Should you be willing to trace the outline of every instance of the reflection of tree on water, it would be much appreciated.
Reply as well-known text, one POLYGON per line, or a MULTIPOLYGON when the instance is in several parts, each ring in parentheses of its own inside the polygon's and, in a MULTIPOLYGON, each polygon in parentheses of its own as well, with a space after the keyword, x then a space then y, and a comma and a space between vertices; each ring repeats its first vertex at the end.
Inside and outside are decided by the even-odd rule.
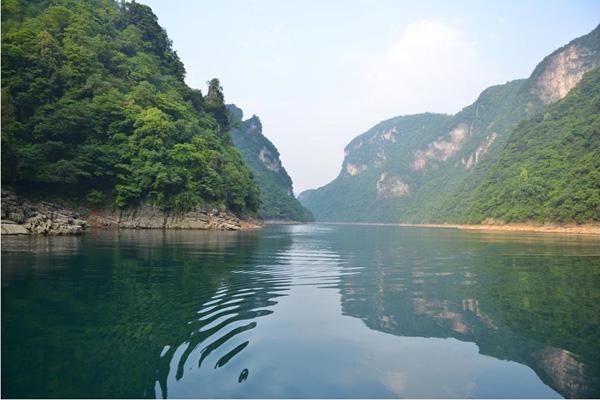
POLYGON ((590 257, 578 257, 579 248, 575 247, 570 254, 556 254, 556 243, 520 243, 513 240, 487 244, 480 239, 470 240, 467 234, 426 231, 421 238, 415 239, 414 232, 405 236, 399 229, 375 239, 363 237, 365 230, 346 228, 335 244, 337 253, 355 254, 346 265, 355 271, 356 266, 365 265, 357 274, 341 274, 340 288, 343 313, 363 320, 369 328, 401 336, 452 338, 476 343, 482 354, 523 363, 533 369, 544 382, 566 397, 600 396, 600 367, 597 355, 600 351, 600 316, 597 311, 597 300, 600 295, 600 268, 590 268, 590 257))
MULTIPOLYGON (((273 313, 269 308, 277 304, 276 297, 283 296, 289 285, 289 280, 284 277, 275 277, 255 264, 259 261, 271 266, 279 261, 275 259, 267 260, 261 257, 262 252, 273 254, 278 251, 277 246, 290 244, 284 239, 278 243, 257 242, 256 253, 251 255, 258 258, 251 260, 243 260, 244 264, 251 264, 252 272, 247 272, 242 269, 236 270, 222 278, 219 287, 214 291, 214 295, 199 305, 193 318, 187 322, 186 338, 170 338, 179 342, 169 345, 169 349, 161 360, 161 369, 157 377, 160 384, 163 396, 167 396, 167 377, 174 357, 178 357, 175 377, 178 381, 183 377, 184 367, 194 353, 199 353, 196 365, 200 369, 212 355, 214 359, 206 368, 221 368, 246 348, 251 343, 244 338, 244 333, 256 327, 258 318, 273 313), (176 354, 179 348, 185 348, 181 355, 176 354), (274 246, 267 250, 266 245, 274 246)), ((247 379, 249 373, 246 368, 246 372, 240 370, 240 377, 245 375, 245 379, 237 379, 241 382, 247 379)), ((238 261, 236 268, 244 268, 238 261)))
MULTIPOLYGON (((261 241, 259 233, 169 232, 125 232, 105 233, 78 238, 80 251, 60 251, 32 253, 25 257, 19 253, 3 252, 3 262, 21 268, 20 272, 5 276, 3 265, 2 316, 2 389, 5 396, 115 397, 153 397, 168 394, 167 378, 171 372, 180 380, 186 364, 194 354, 196 367, 220 368, 239 355, 250 343, 246 333, 259 323, 259 317, 270 313, 276 297, 283 295, 288 285, 285 276, 274 277, 266 270, 261 272, 261 265, 275 265, 280 262, 272 256, 290 247, 289 238, 284 236, 261 241), (59 274, 52 269, 40 270, 39 265, 61 265, 59 274), (157 380, 162 393, 155 393, 157 380), (170 371, 172 364, 177 366, 176 371, 170 371), (254 273, 245 273, 249 267, 254 273)), ((239 382, 248 379, 249 371, 240 370, 239 382)))

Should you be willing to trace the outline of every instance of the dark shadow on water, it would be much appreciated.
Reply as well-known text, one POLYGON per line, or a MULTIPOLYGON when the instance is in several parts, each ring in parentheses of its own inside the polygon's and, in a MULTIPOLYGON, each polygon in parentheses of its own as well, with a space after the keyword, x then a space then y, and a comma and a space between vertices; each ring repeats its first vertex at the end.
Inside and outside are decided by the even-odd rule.
MULTIPOLYGON (((197 348, 201 355, 194 363, 199 369, 208 357, 215 358, 207 368, 221 368, 250 344, 243 334, 257 326, 261 317, 273 313, 270 309, 287 290, 288 283, 284 273, 274 277, 266 271, 259 273, 262 265, 275 266, 280 263, 276 256, 290 246, 290 238, 282 235, 265 240, 256 232, 122 231, 118 232, 93 232, 81 237, 52 237, 2 238, 2 393, 4 397, 162 397, 168 396, 167 379, 170 373, 182 379, 188 358, 197 348), (154 382, 159 382, 160 392, 156 394, 154 382), (176 349, 184 348, 176 360, 176 349)), ((240 375, 240 382, 248 378, 247 370, 240 375)))

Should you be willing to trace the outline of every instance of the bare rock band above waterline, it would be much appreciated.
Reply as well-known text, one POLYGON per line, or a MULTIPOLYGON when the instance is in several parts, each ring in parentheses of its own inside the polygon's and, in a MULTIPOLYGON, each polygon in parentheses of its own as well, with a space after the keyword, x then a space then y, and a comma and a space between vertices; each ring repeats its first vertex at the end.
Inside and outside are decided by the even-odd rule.
POLYGON ((30 200, 8 191, 2 191, 2 218, 1 231, 2 235, 21 234, 61 235, 78 235, 83 233, 89 228, 114 229, 175 229, 222 230, 233 231, 259 228, 263 226, 262 221, 250 217, 246 218, 241 218, 228 211, 221 211, 216 209, 196 207, 186 212, 178 213, 170 213, 162 210, 157 206, 148 204, 122 209, 102 209, 92 210, 81 207, 71 208, 54 202, 38 201, 30 200))

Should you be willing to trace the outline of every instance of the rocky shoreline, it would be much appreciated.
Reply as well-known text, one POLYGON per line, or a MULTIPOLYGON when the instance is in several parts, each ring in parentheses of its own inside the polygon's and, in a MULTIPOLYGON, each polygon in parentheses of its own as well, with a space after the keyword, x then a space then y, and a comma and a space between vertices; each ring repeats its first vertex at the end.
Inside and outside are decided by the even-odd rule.
POLYGON ((44 201, 33 201, 19 196, 12 192, 3 191, 1 195, 1 215, 2 219, 1 234, 80 235, 90 228, 111 229, 186 229, 209 230, 228 230, 232 231, 259 228, 263 226, 263 222, 251 218, 241 219, 229 211, 221 211, 214 209, 197 207, 185 213, 170 213, 163 211, 157 206, 147 204, 123 209, 97 209, 93 210, 82 207, 69 207, 56 203, 44 201))

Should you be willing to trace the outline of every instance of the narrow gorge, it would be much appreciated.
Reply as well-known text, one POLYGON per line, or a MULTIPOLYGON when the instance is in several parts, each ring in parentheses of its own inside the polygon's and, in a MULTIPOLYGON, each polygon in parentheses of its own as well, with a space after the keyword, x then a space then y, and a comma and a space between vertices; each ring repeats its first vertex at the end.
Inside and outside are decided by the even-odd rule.
POLYGON ((322 187, 301 193, 299 199, 314 215, 317 221, 348 222, 433 223, 480 223, 484 221, 499 223, 531 222, 540 223, 591 223, 600 221, 600 192, 597 173, 600 147, 597 109, 599 88, 597 78, 600 61, 600 26, 593 31, 558 49, 540 62, 528 79, 516 80, 484 90, 475 102, 454 115, 428 113, 395 117, 380 123, 350 142, 345 149, 345 157, 340 174, 334 181, 322 187), (514 159, 527 159, 535 154, 545 154, 546 162, 539 159, 515 164, 514 159), (559 147, 561 143, 579 143, 565 149, 570 155, 561 154, 559 147), (528 172, 536 179, 512 179, 528 172), (568 212, 576 202, 580 205, 577 212, 568 212), (539 193, 537 200, 532 193, 539 193))

